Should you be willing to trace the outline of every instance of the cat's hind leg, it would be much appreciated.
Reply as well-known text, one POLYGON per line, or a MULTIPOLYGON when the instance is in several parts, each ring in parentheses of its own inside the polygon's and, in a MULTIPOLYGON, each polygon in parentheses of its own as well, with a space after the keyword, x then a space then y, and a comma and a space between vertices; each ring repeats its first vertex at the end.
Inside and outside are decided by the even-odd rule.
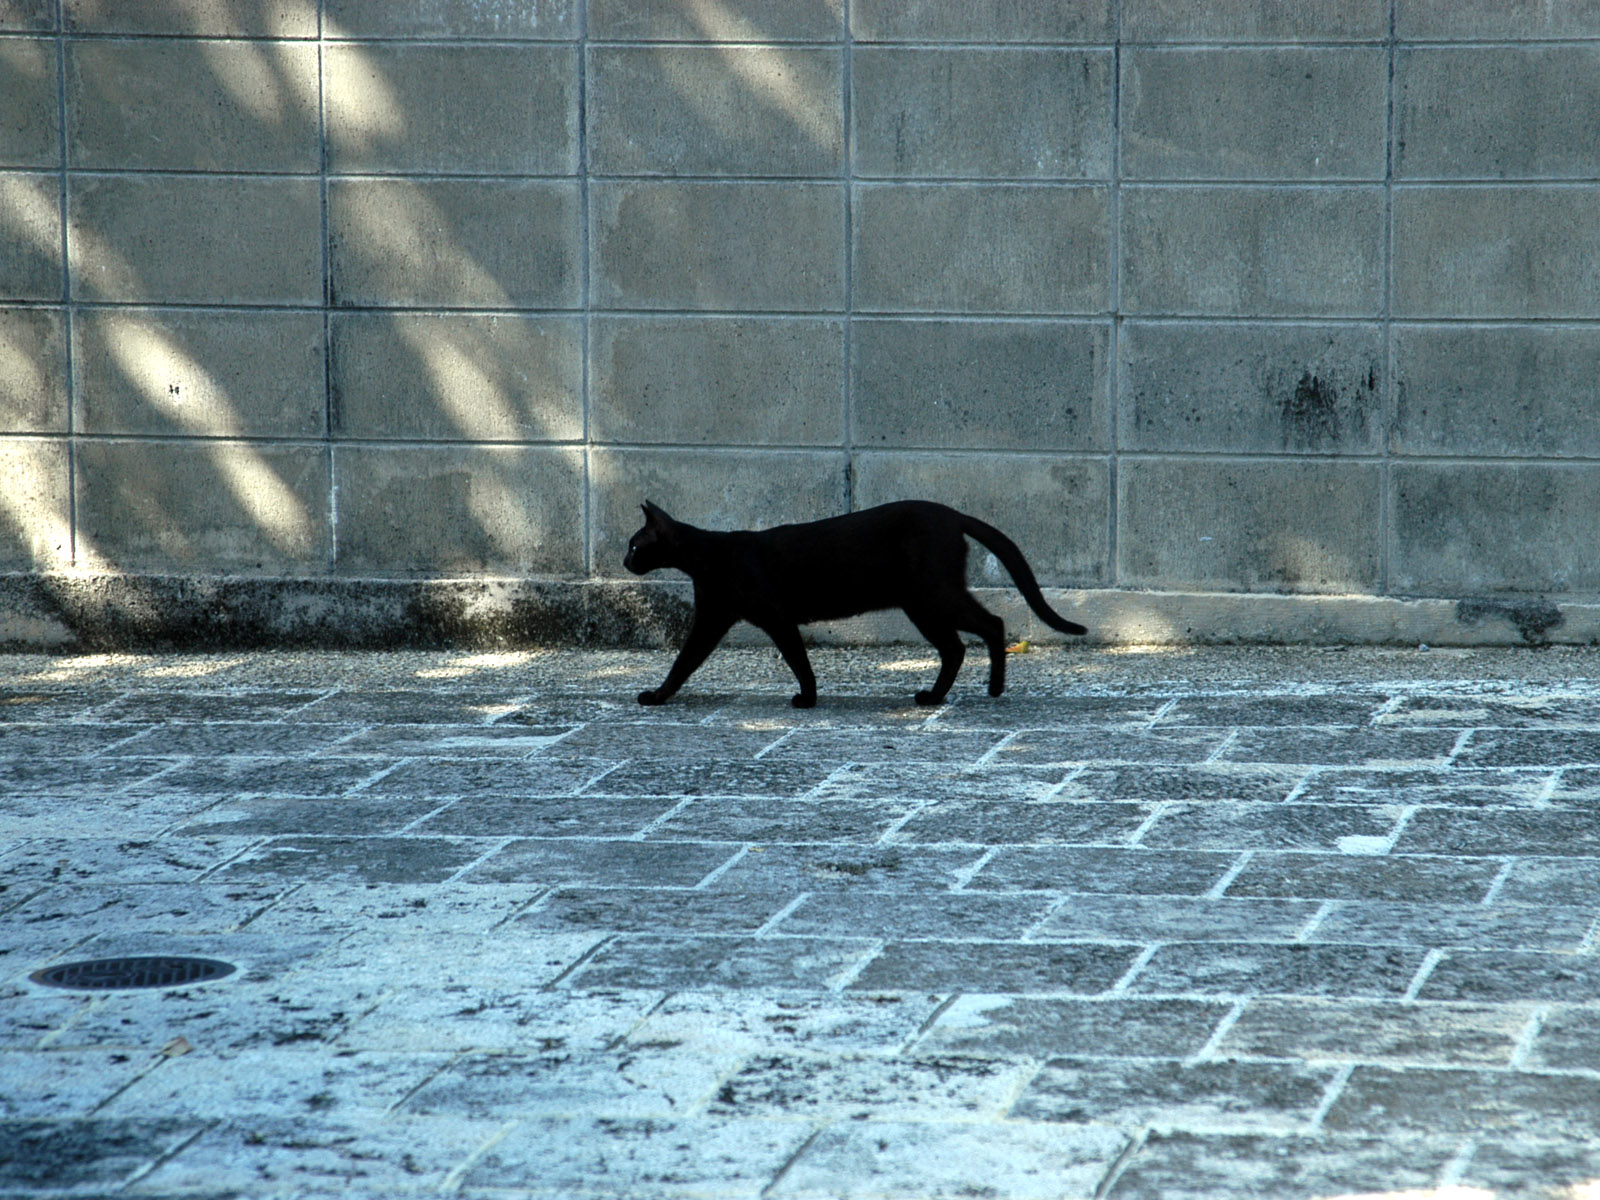
POLYGON ((926 706, 941 704, 952 687, 965 657, 965 647, 955 625, 925 609, 906 609, 906 615, 940 655, 941 663, 938 675, 932 688, 915 692, 914 699, 918 705, 926 706))
POLYGON ((963 595, 956 621, 957 628, 978 634, 985 641, 990 657, 990 669, 988 681, 988 692, 991 697, 997 697, 1004 693, 1006 664, 1005 627, 1002 619, 985 608, 968 592, 963 595))
POLYGON ((800 690, 790 701, 795 708, 809 708, 815 706, 817 695, 815 677, 798 626, 778 618, 752 622, 770 636, 797 679, 800 690))
POLYGON ((661 687, 639 693, 637 699, 640 704, 650 706, 662 704, 679 690, 692 673, 702 664, 734 624, 734 619, 719 615, 711 615, 697 610, 688 635, 661 687))

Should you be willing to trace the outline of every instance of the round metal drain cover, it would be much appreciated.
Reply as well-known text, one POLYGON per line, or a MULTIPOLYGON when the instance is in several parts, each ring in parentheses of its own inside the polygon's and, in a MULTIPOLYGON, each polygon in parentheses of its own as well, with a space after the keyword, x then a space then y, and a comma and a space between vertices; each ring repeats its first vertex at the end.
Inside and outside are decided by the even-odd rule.
POLYGON ((174 987, 219 979, 233 973, 236 968, 231 964, 215 959, 171 956, 138 956, 90 960, 67 963, 33 972, 29 977, 34 983, 61 988, 83 990, 106 990, 174 987))

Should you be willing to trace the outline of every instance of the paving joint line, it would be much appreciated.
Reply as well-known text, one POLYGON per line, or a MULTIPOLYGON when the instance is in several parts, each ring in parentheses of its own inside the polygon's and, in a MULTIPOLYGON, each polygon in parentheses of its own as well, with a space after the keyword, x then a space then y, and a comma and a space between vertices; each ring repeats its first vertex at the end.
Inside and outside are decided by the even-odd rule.
POLYGON ((1427 951, 1415 974, 1400 999, 1404 1001, 1416 1001, 1427 980, 1439 963, 1445 960, 1448 956, 1446 951, 1435 948, 1427 951))
POLYGON ((459 868, 440 882, 441 886, 459 882, 464 876, 519 839, 513 835, 506 835, 494 840, 492 845, 477 857, 459 868))
POLYGON ((1201 896, 1205 899, 1223 899, 1227 890, 1251 861, 1255 853, 1254 849, 1246 849, 1241 853, 1219 879, 1201 896))
POLYGON ((730 858, 712 870, 704 877, 692 886, 691 890, 703 891, 709 889, 710 885, 720 878, 748 855, 754 843, 744 843, 732 854, 730 858))
POLYGON ((1550 1004, 1541 1004, 1534 1009, 1519 1036, 1506 1065, 1510 1070, 1521 1070, 1525 1068, 1527 1060, 1542 1030, 1544 1022, 1550 1011, 1550 1004))
POLYGON ((1313 1132, 1321 1133, 1325 1118, 1339 1098, 1356 1068, 1356 1063, 1347 1063, 1337 1069, 1328 1084, 1317 1108, 1310 1118, 1309 1129, 1313 1132))
POLYGON ((1216 1054, 1223 1040, 1242 1016, 1250 1002, 1250 998, 1241 998, 1236 1000, 1231 1008, 1221 1019, 1204 1045, 1183 1063, 1186 1068, 1211 1060, 1216 1054))
POLYGON ((1479 903, 1482 908, 1492 906, 1511 874, 1517 861, 1517 857, 1507 857, 1498 871, 1479 903))
POLYGON ((1106 996, 1122 996, 1127 994, 1134 980, 1164 944, 1163 942, 1153 942, 1146 945, 1132 961, 1121 976, 1106 992, 1106 996))

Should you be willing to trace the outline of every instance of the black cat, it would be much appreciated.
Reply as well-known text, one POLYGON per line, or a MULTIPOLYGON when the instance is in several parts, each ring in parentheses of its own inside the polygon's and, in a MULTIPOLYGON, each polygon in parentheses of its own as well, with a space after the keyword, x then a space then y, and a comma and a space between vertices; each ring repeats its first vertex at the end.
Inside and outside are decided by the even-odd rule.
POLYGON ((743 619, 770 635, 801 685, 792 705, 805 708, 816 704, 816 685, 798 625, 900 607, 940 654, 941 668, 932 688, 914 694, 920 706, 942 703, 966 655, 959 630, 980 634, 990 652, 989 695, 1003 694, 1006 656, 1004 622, 979 604, 965 584, 968 534, 986 547, 1004 564, 1030 607, 1051 627, 1075 635, 1088 631, 1050 610, 1020 549, 996 528, 942 504, 907 500, 815 522, 775 527, 765 531, 710 532, 676 521, 654 504, 644 503, 645 525, 631 537, 623 565, 637 575, 668 567, 686 572, 695 584, 692 629, 661 687, 638 694, 640 704, 659 705, 674 695, 738 620, 743 619))

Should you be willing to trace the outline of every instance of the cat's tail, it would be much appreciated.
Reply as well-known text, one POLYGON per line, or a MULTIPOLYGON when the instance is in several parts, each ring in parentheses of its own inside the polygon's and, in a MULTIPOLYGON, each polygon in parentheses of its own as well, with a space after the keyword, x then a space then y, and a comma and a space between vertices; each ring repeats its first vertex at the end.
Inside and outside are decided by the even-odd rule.
POLYGON ((1086 628, 1059 615, 1047 604, 1036 578, 1018 546, 998 529, 964 513, 959 513, 962 531, 989 549, 1007 569, 1023 597, 1034 612, 1051 627, 1068 634, 1081 635, 1089 632, 1086 628))

